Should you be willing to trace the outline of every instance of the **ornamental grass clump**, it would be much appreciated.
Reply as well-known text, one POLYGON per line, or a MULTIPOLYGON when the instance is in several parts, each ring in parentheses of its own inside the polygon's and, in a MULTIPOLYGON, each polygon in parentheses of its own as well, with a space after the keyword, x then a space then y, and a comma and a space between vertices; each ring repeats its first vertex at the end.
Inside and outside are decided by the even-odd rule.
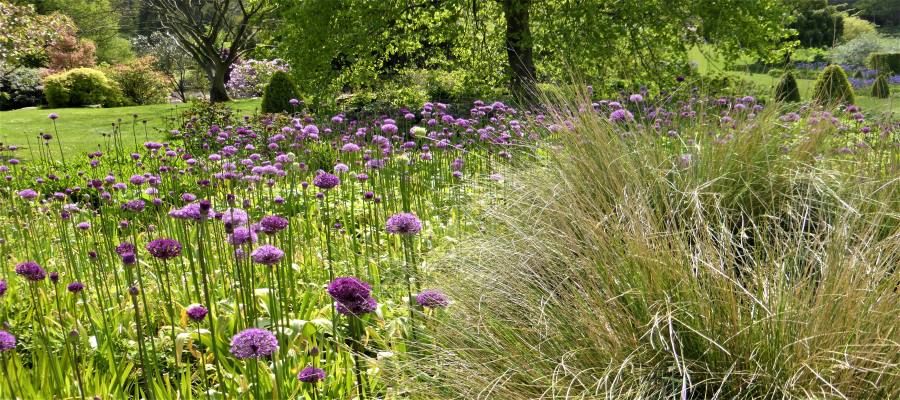
POLYGON ((802 119, 782 118, 775 109, 762 110, 753 119, 722 126, 719 113, 694 106, 698 113, 683 125, 621 125, 606 114, 574 114, 581 104, 562 106, 557 123, 572 129, 553 143, 540 168, 510 173, 487 211, 483 232, 465 239, 439 260, 429 260, 439 275, 435 278, 455 301, 435 322, 438 326, 420 341, 420 358, 413 358, 405 383, 419 397, 448 399, 721 399, 900 398, 900 297, 897 296, 897 266, 900 265, 900 180, 897 179, 899 149, 892 135, 857 146, 850 152, 836 152, 849 131, 840 112, 806 111, 802 119))

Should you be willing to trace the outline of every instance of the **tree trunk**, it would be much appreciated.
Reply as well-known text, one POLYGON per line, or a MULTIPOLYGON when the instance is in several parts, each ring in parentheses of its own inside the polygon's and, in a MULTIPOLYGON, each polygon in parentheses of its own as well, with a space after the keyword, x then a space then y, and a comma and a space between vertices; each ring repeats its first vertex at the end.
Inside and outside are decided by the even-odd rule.
POLYGON ((209 98, 210 102, 226 102, 230 100, 225 85, 225 76, 228 72, 228 66, 223 63, 212 67, 209 74, 210 86, 209 98))
POLYGON ((535 87, 535 68, 533 58, 533 42, 530 27, 530 7, 533 0, 502 0, 502 4, 506 23, 505 42, 509 64, 511 69, 510 85, 513 95, 528 103, 534 102, 536 98, 535 87))

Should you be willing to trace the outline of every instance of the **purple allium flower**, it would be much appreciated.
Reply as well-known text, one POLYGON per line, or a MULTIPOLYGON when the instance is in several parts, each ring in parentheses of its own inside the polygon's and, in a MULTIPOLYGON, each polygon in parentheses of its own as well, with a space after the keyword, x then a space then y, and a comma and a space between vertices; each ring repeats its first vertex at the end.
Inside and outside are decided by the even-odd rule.
POLYGON ((186 315, 194 322, 201 322, 205 317, 208 313, 208 309, 203 306, 199 304, 190 304, 185 310, 186 315))
POLYGON ((249 243, 255 243, 258 239, 256 232, 248 227, 242 226, 233 229, 232 233, 228 236, 228 242, 233 245, 238 246, 249 243))
POLYGON ((37 263, 33 261, 26 261, 16 265, 15 269, 15 273, 31 281, 40 281, 46 278, 46 273, 44 269, 37 263))
POLYGON ((388 134, 392 135, 397 133, 399 129, 398 128, 395 124, 391 123, 386 123, 381 126, 381 128, 382 132, 388 134))
POLYGON ((55 284, 58 283, 59 279, 59 272, 55 271, 51 272, 50 271, 49 277, 50 281, 55 284))
POLYGON ((213 219, 216 213, 210 208, 208 204, 205 207, 203 202, 198 203, 191 203, 179 209, 172 210, 168 215, 177 219, 193 220, 198 221, 204 219, 213 219))
POLYGON ((298 380, 305 383, 316 383, 325 379, 326 375, 324 370, 310 366, 308 366, 300 371, 297 377, 298 380))
POLYGON ((150 241, 146 246, 146 248, 151 255, 160 259, 165 260, 181 256, 182 246, 177 240, 169 238, 160 238, 150 241))
POLYGON ((279 263, 285 254, 282 250, 272 245, 263 245, 254 250, 251 254, 252 260, 256 263, 266 265, 273 265, 279 263))
POLYGON ((118 245, 115 249, 116 253, 121 256, 129 253, 133 254, 136 248, 135 247, 132 243, 127 242, 123 242, 118 245))
POLYGON ((388 233, 404 235, 413 235, 417 234, 421 231, 422 227, 421 221, 419 219, 414 213, 398 213, 389 218, 386 223, 386 229, 388 233))
POLYGON ((248 223, 249 219, 248 213, 244 210, 239 208, 227 208, 222 214, 222 221, 227 224, 229 223, 236 227, 245 225, 248 223))
POLYGON ((340 184, 340 179, 336 176, 326 172, 321 171, 313 178, 313 183, 315 186, 325 190, 334 188, 340 184))
POLYGON ((629 97, 629 101, 635 103, 640 103, 644 100, 642 95, 640 94, 633 94, 629 97))
POLYGON ((298 99, 293 98, 289 100, 289 104, 292 106, 296 106, 300 103, 298 99))
POLYGON ((38 193, 35 190, 31 189, 26 189, 19 191, 18 194, 21 198, 28 201, 32 201, 38 197, 38 193))
POLYGON ((80 230, 88 230, 92 227, 91 226, 90 222, 84 221, 77 224, 76 223, 76 228, 80 230))
POLYGON ((128 290, 129 294, 133 296, 137 296, 140 292, 139 288, 137 286, 131 285, 128 290))
POLYGON ((449 298, 445 294, 440 291, 432 289, 426 289, 419 293, 416 298, 416 302, 422 307, 435 308, 446 308, 449 304, 449 298))
POLYGON ((8 285, 6 281, 4 280, 0 280, 0 297, 2 297, 4 295, 8 288, 8 285))
POLYGON ((136 255, 133 253, 125 253, 120 255, 124 265, 134 265, 137 261, 136 255))
POLYGON ((128 211, 135 212, 137 213, 143 211, 146 206, 146 202, 141 199, 137 199, 126 202, 122 205, 122 209, 128 211))
POLYGON ((86 286, 82 283, 77 281, 74 281, 67 285, 67 290, 72 293, 76 294, 84 290, 86 286))
POLYGON ((263 217, 260 221, 260 226, 263 232, 270 234, 276 233, 284 229, 288 226, 289 222, 286 218, 276 215, 270 215, 263 217))
POLYGON ((609 120, 612 122, 627 122, 633 120, 633 114, 625 109, 618 109, 613 111, 610 115, 609 120))
POLYGON ((267 330, 255 328, 251 328, 240 332, 232 338, 230 350, 231 354, 240 359, 257 358, 263 358, 271 355, 278 350, 279 345, 276 336, 267 330))
POLYGON ((4 352, 9 351, 15 349, 16 345, 16 337, 8 332, 0 329, 0 352, 4 352))
POLYGON ((343 315, 356 315, 356 316, 376 311, 378 303, 373 297, 369 297, 361 301, 347 303, 337 302, 335 304, 337 312, 343 315))
POLYGON ((367 283, 362 281, 355 277, 339 277, 330 282, 327 288, 328 294, 336 301, 340 303, 358 303, 366 300, 370 297, 371 291, 371 286, 367 283))
POLYGON ((59 117, 57 113, 50 113, 48 116, 49 119, 54 120, 58 119, 58 117, 59 117))

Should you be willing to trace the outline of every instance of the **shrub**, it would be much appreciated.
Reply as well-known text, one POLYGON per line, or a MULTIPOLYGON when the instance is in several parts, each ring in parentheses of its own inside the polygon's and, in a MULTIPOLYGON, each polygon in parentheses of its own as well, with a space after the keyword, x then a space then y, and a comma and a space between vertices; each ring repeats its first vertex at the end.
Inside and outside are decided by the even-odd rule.
POLYGON ((51 107, 79 106, 99 104, 106 106, 116 106, 122 104, 122 95, 115 82, 109 80, 103 72, 95 69, 85 68, 77 68, 58 74, 47 76, 44 80, 45 97, 51 107))
POLYGON ((845 72, 839 65, 830 65, 823 70, 815 84, 813 94, 813 100, 819 104, 828 105, 834 105, 842 103, 846 103, 851 104, 855 102, 853 90, 845 72))
POLYGON ((843 21, 843 33, 841 40, 845 42, 852 40, 860 36, 877 32, 875 24, 869 21, 853 16, 844 16, 843 21))
POLYGON ((774 96, 776 101, 787 102, 799 102, 801 99, 797 83, 795 78, 792 72, 788 71, 781 78, 775 88, 774 96))
POLYGON ((877 53, 871 54, 867 60, 867 65, 881 73, 887 73, 900 74, 900 52, 894 53, 877 53))
POLYGON ((276 71, 289 72, 289 67, 284 61, 279 59, 267 60, 257 60, 251 59, 244 61, 240 61, 234 64, 230 74, 230 78, 226 85, 229 95, 234 98, 245 98, 258 97, 262 95, 272 76, 276 71))
POLYGON ((156 104, 165 102, 169 94, 169 86, 165 76, 153 68, 153 57, 145 56, 123 64, 118 64, 107 69, 106 72, 109 78, 116 82, 126 101, 130 104, 156 104))
POLYGON ((289 75, 285 72, 281 71, 277 71, 273 75, 263 95, 261 108, 264 113, 290 112, 294 108, 290 103, 290 99, 299 99, 299 94, 295 84, 289 75))
POLYGON ((824 49, 818 48, 799 48, 794 51, 791 55, 791 61, 795 62, 806 63, 811 63, 822 62, 826 61, 828 55, 828 51, 824 49))
MULTIPOLYGON (((827 138, 838 133, 836 126, 803 138, 802 145, 785 149, 785 144, 777 114, 763 111, 743 133, 716 144, 723 133, 715 128, 691 133, 691 145, 671 150, 671 142, 658 140, 650 125, 625 134, 600 116, 580 115, 562 122, 575 124, 541 161, 546 167, 510 172, 482 219, 487 231, 459 242, 447 255, 431 260, 436 279, 455 302, 435 320, 431 337, 422 341, 422 360, 413 357, 411 391, 425 398, 557 399, 763 399, 809 399, 812 393, 840 393, 847 398, 896 398, 900 391, 894 374, 900 338, 894 327, 900 312, 896 299, 896 256, 885 257, 884 249, 896 249, 900 185, 886 169, 891 162, 818 161, 827 138)), ((716 126, 699 120, 695 127, 716 126)), ((576 113, 561 111, 563 119, 576 113)))
POLYGON ((49 69, 53 71, 62 71, 74 68, 83 67, 93 67, 95 64, 96 55, 95 57, 96 46, 91 40, 78 38, 76 29, 72 26, 63 26, 58 31, 56 36, 47 49, 47 53, 49 60, 49 69))
POLYGON ((43 100, 43 87, 41 83, 41 78, 38 69, 30 68, 14 68, 6 64, 0 63, 0 110, 6 110, 34 106, 41 104, 43 100))
POLYGON ((829 53, 829 59, 834 63, 856 65, 863 65, 866 61, 870 54, 886 50, 886 39, 877 33, 872 34, 864 34, 854 39, 832 49, 829 53))
POLYGON ((890 98, 890 91, 888 79, 886 74, 880 74, 876 79, 872 87, 872 96, 878 98, 890 98))

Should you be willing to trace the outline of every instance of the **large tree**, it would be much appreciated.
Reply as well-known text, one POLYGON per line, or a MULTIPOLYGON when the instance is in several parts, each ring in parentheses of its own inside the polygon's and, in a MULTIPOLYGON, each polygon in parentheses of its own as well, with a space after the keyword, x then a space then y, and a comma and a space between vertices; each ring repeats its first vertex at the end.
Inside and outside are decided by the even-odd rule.
POLYGON ((230 68, 234 62, 253 48, 260 25, 275 7, 266 0, 149 0, 158 12, 161 24, 175 36, 183 49, 190 54, 203 70, 210 82, 209 97, 211 102, 229 101, 225 85, 230 68))
POLYGON ((357 85, 365 87, 381 81, 399 67, 465 70, 465 76, 491 87, 505 81, 513 93, 528 98, 535 82, 568 82, 572 77, 596 84, 609 84, 615 77, 643 83, 674 82, 675 76, 688 72, 687 50, 698 44, 711 44, 731 59, 742 53, 764 58, 778 54, 772 51, 784 44, 789 32, 786 27, 791 18, 784 0, 695 0, 689 1, 651 0, 369 0, 277 0, 282 6, 278 45, 291 63, 302 89, 331 90, 357 85))
POLYGON ((533 0, 502 0, 502 5, 506 28, 505 33, 505 47, 510 70, 510 87, 514 95, 529 102, 535 98, 534 83, 536 79, 536 70, 533 57, 534 44, 530 26, 530 8, 533 0))
POLYGON ((58 13, 43 15, 39 14, 35 7, 29 4, 18 5, 5 0, 0 0, 0 26, 2 30, 0 37, 0 63, 16 66, 34 67, 45 66, 48 60, 47 50, 57 42, 61 36, 60 32, 74 32, 76 28, 69 17, 58 13))

